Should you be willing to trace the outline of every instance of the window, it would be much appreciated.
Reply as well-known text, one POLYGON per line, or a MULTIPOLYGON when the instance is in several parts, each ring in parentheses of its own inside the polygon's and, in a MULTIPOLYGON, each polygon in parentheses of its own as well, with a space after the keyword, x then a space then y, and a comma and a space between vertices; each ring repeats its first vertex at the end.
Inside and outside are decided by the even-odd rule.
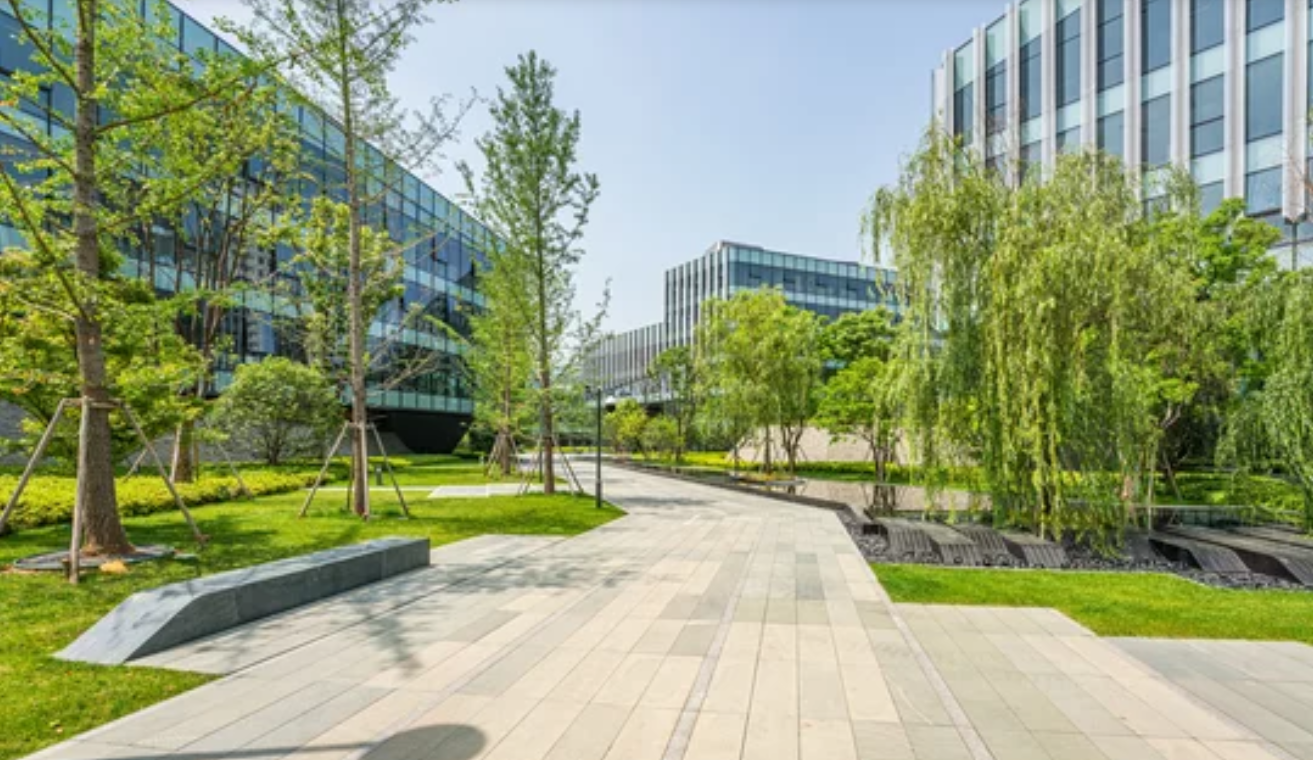
POLYGON ((1282 167, 1274 167, 1246 175, 1246 191, 1247 213, 1252 215, 1268 212, 1279 209, 1281 202, 1281 189, 1282 167))
POLYGON ((986 77, 986 122, 987 134, 991 135, 1002 131, 1007 125, 1007 67, 1006 62, 1000 62, 988 71, 986 77))
POLYGON ((1081 133, 1080 126, 1063 131, 1057 134, 1056 139, 1057 151, 1063 153, 1070 153, 1079 151, 1080 147, 1081 133))
POLYGON ((1191 86, 1191 157, 1207 155, 1222 150, 1224 142, 1224 76, 1219 75, 1191 86))
POLYGON ((974 107, 973 87, 970 83, 955 91, 953 113, 953 132, 955 136, 961 136, 963 143, 970 143, 972 139, 972 131, 974 107))
POLYGON ((1098 147, 1106 153, 1120 157, 1124 157, 1124 112, 1115 112, 1099 119, 1097 133, 1098 147))
POLYGON ((1199 186, 1201 212, 1205 215, 1209 214, 1219 206, 1224 198, 1224 191, 1223 182, 1219 181, 1199 186))
POLYGON ((1147 73, 1170 64, 1171 54, 1171 0, 1144 0, 1142 7, 1142 19, 1141 38, 1143 62, 1143 71, 1147 73))
POLYGON ((1246 140, 1251 141, 1282 133, 1283 85, 1283 54, 1279 53, 1248 65, 1246 72, 1246 140))
POLYGON ((1081 13, 1073 12, 1057 23, 1056 95, 1058 108, 1080 100, 1080 29, 1081 13))
POLYGON ((1038 167, 1041 161, 1041 142, 1035 142, 1022 147, 1021 152, 1021 181, 1025 181, 1031 176, 1033 171, 1038 167))
POLYGON ((1224 40, 1224 0, 1191 0, 1191 52, 1197 53, 1222 44, 1224 40))
POLYGON ((1098 14, 1097 51, 1098 87, 1100 91, 1119 85, 1124 81, 1124 24, 1122 0, 1099 0, 1098 14))
POLYGON ((1020 106, 1023 121, 1040 116, 1042 109, 1042 82, 1041 45, 1042 37, 1036 37, 1021 48, 1020 55, 1021 64, 1020 79, 1020 106))
POLYGON ((1282 21, 1284 17, 1284 0, 1247 0, 1246 25, 1247 31, 1251 32, 1269 25, 1282 21))
POLYGON ((1147 166, 1159 166, 1170 162, 1170 96, 1162 96, 1143 103, 1141 131, 1142 141, 1142 162, 1147 166))

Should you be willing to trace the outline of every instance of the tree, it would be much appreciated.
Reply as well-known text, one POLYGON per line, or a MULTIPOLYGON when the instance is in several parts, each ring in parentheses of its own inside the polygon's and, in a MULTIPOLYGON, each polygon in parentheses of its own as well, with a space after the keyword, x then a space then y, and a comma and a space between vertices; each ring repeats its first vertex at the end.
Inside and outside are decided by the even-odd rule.
POLYGON ((668 457, 676 454, 680 450, 679 427, 675 419, 667 415, 662 415, 646 421, 642 431, 641 440, 643 450, 649 454, 656 454, 668 457))
POLYGON ((1301 492, 1301 519, 1304 530, 1313 533, 1313 272, 1307 269, 1284 273, 1268 282, 1248 305, 1243 323, 1256 359, 1243 370, 1239 405, 1228 420, 1219 456, 1223 464, 1238 465, 1247 470, 1277 470, 1291 477, 1301 492))
POLYGON ((578 362, 578 352, 571 351, 570 336, 595 332, 598 318, 584 323, 574 305, 575 289, 573 274, 584 252, 578 247, 599 189, 596 175, 579 173, 575 167, 581 130, 579 113, 568 114, 554 104, 555 69, 531 50, 506 70, 510 91, 500 89, 490 109, 495 125, 489 133, 476 142, 486 165, 478 188, 471 167, 460 166, 477 213, 501 236, 504 246, 488 253, 490 267, 503 270, 516 310, 523 316, 530 347, 543 452, 545 493, 555 493, 554 462, 556 388, 553 381, 578 362))
POLYGON ((1198 328, 1195 292, 1190 275, 1156 247, 1135 183, 1117 162, 1095 153, 1060 156, 1049 177, 1014 188, 1005 185, 947 135, 932 134, 905 168, 898 186, 878 192, 868 223, 878 242, 893 248, 905 290, 905 330, 896 350, 906 369, 907 415, 923 465, 939 472, 957 456, 980 463, 997 519, 1030 526, 1042 535, 1075 532, 1115 543, 1140 499, 1151 499, 1162 434, 1162 410, 1189 401, 1194 387, 1173 374, 1198 328))
POLYGON ((25 48, 31 64, 0 81, 0 103, 47 103, 47 93, 62 92, 70 105, 45 109, 38 119, 21 108, 0 108, 0 125, 19 138, 21 147, 6 149, 0 180, 0 208, 24 237, 30 256, 20 271, 11 270, 11 283, 33 281, 32 291, 50 292, 42 284, 56 282, 62 297, 54 309, 71 327, 81 401, 75 511, 83 518, 86 554, 123 554, 132 550, 119 518, 114 478, 111 416, 115 378, 107 359, 106 324, 115 317, 114 281, 119 275, 123 252, 138 242, 133 234, 152 219, 172 217, 198 180, 226 170, 229 149, 221 140, 184 175, 166 173, 167 162, 151 160, 148 170, 142 158, 170 152, 170 136, 184 130, 205 103, 236 103, 261 88, 262 65, 234 56, 201 53, 200 65, 174 47, 177 31, 168 24, 173 17, 155 6, 144 14, 140 3, 123 0, 70 0, 66 20, 48 20, 33 4, 6 0, 19 29, 15 39, 3 43, 25 48))
POLYGON ((895 335, 892 314, 884 307, 845 313, 835 320, 825 325, 820 334, 820 348, 825 359, 838 365, 849 365, 869 356, 884 359, 889 356, 895 335))
POLYGON ((322 453, 341 421, 341 402, 331 383, 319 372, 310 366, 282 357, 268 357, 258 363, 238 365, 233 382, 217 402, 212 412, 215 426, 261 456, 269 465, 278 465, 290 456, 304 456, 322 453))
POLYGON ((822 365, 819 343, 820 317, 787 304, 781 291, 772 288, 752 291, 741 291, 728 300, 706 302, 695 343, 699 356, 699 373, 707 386, 705 411, 714 421, 710 424, 740 432, 764 430, 764 469, 773 471, 772 428, 778 428, 790 471, 795 471, 800 438, 814 412, 822 365))
POLYGON ((286 48, 309 51, 287 68, 286 75, 313 102, 323 106, 333 121, 326 128, 327 164, 325 191, 345 208, 341 213, 328 211, 320 201, 311 211, 312 223, 327 233, 318 240, 327 247, 307 252, 308 259, 329 266, 329 280, 344 272, 345 315, 341 324, 320 309, 318 326, 345 337, 344 373, 351 403, 352 505, 361 517, 369 517, 368 460, 368 382, 371 363, 390 350, 403 351, 394 340, 387 349, 370 350, 368 331, 383 300, 375 296, 388 291, 391 264, 379 264, 379 259, 396 258, 405 245, 386 252, 378 242, 387 238, 382 211, 387 193, 402 182, 398 165, 414 169, 431 166, 441 147, 453 136, 463 110, 449 119, 443 98, 434 99, 425 113, 404 111, 389 90, 388 77, 413 39, 414 30, 428 21, 428 0, 249 0, 255 20, 241 35, 248 46, 271 57, 286 48))
POLYGON ((896 461, 898 444, 901 436, 902 390, 898 385, 898 372, 894 363, 869 354, 857 359, 840 370, 828 380, 822 391, 815 422, 834 436, 853 435, 866 443, 872 463, 875 488, 873 492, 874 503, 888 510, 893 510, 895 491, 887 486, 889 479, 888 466, 896 461))
POLYGON ((606 414, 603 425, 604 433, 611 441, 617 452, 630 453, 643 450, 644 431, 648 421, 647 413, 634 398, 626 398, 619 401, 614 410, 606 414))
POLYGON ((672 452, 676 463, 680 463, 688 443, 691 430, 698 411, 698 396, 699 382, 694 352, 688 346, 675 346, 664 351, 655 358, 649 368, 649 377, 664 401, 665 416, 674 427, 672 452))
POLYGON ((515 266, 485 267, 481 269, 480 288, 485 300, 482 308, 473 309, 470 315, 471 337, 465 362, 475 391, 475 425, 492 433, 496 437, 490 455, 490 466, 496 466, 503 478, 512 472, 513 441, 530 422, 532 411, 531 388, 533 365, 528 325, 518 307, 522 284, 516 278, 519 271, 515 266))

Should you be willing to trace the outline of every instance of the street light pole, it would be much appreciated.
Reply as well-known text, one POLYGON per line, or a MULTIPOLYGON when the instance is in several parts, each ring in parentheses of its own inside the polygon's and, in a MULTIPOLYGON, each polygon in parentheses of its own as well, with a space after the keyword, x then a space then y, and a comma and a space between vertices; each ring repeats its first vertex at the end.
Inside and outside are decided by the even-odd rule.
POLYGON ((599 386, 596 390, 597 395, 596 402, 596 500, 595 507, 601 510, 603 503, 602 449, 603 441, 603 391, 599 386))

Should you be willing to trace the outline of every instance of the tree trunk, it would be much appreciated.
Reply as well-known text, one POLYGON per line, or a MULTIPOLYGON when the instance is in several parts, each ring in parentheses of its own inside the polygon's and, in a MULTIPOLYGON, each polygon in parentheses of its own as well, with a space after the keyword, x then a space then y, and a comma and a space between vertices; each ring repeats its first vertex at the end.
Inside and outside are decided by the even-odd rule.
MULTIPOLYGON (((75 322, 77 354, 83 400, 79 442, 75 509, 82 515, 84 530, 83 554, 124 554, 132 550, 118 514, 114 477, 109 400, 104 349, 95 294, 82 300, 80 313, 75 322)), ((76 77, 78 85, 75 136, 74 216, 77 270, 86 281, 94 281, 100 278, 99 233, 96 206, 96 126, 97 112, 95 66, 95 25, 100 21, 97 0, 80 0, 77 5, 76 77)))
POLYGON ((175 433, 171 465, 170 478, 174 483, 191 483, 195 481, 194 445, 195 422, 190 419, 185 419, 179 425, 175 433))
MULTIPOLYGON (((546 271, 545 254, 539 250, 537 280, 538 292, 539 352, 538 361, 542 397, 541 404, 541 424, 542 430, 544 494, 551 495, 555 493, 554 460, 554 424, 551 391, 552 386, 551 365, 551 357, 549 339, 547 278, 551 275, 546 271)), ((538 228, 537 240, 542 241, 542 225, 540 221, 538 228)))

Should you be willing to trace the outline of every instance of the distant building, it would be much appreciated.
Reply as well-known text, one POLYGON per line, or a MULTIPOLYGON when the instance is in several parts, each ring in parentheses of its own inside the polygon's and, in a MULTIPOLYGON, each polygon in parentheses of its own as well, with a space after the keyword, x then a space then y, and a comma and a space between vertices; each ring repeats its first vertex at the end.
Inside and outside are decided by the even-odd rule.
POLYGON ((692 344, 704 303, 709 299, 726 299, 741 291, 770 287, 781 288, 788 303, 832 319, 844 314, 884 306, 897 315, 900 306, 894 296, 895 271, 887 268, 766 250, 760 247, 719 240, 704 255, 667 270, 664 279, 664 322, 605 337, 587 363, 589 373, 595 384, 616 394, 649 397, 660 392, 647 387, 647 371, 652 359, 669 347, 692 344))

